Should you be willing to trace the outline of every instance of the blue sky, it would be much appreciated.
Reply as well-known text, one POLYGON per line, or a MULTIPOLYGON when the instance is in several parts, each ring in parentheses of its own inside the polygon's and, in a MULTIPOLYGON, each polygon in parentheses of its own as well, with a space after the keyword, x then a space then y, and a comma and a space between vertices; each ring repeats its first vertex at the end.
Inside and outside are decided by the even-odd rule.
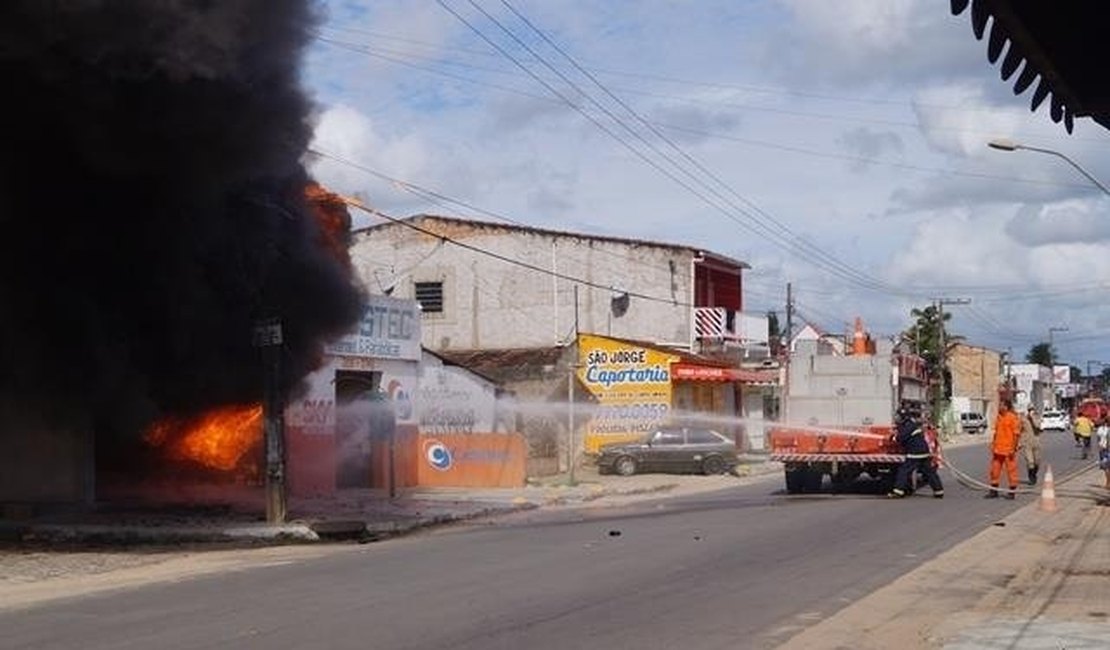
MULTIPOLYGON (((843 330, 858 314, 881 335, 906 328, 909 310, 936 297, 971 298, 970 306, 953 307, 952 329, 972 342, 1022 355, 1052 328, 1060 357, 1083 368, 1088 360, 1110 360, 1103 334, 1110 318, 1103 278, 1110 277, 1110 200, 1057 158, 1028 152, 1003 153, 985 147, 990 138, 1003 137, 1064 152, 1100 178, 1110 179, 1110 134, 1082 118, 1072 135, 1014 94, 986 59, 986 45, 974 39, 967 16, 951 17, 944 2, 917 0, 794 0, 594 2, 563 0, 387 0, 360 2, 325 2, 326 19, 308 56, 304 79, 318 104, 315 148, 532 226, 662 240, 701 246, 751 263, 745 306, 754 312, 783 308, 786 281, 793 282, 800 314, 829 330, 843 330)), ((397 216, 426 212, 490 219, 485 215, 428 200, 354 167, 322 159, 312 169, 324 183, 397 216)))

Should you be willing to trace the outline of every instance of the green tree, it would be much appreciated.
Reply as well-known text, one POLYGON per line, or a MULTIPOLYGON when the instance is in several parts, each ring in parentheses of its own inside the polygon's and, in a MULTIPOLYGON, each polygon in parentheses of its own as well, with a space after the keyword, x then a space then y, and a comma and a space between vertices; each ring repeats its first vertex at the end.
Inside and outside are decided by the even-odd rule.
POLYGON ((1026 362, 1050 367, 1054 365, 1056 356, 1054 351, 1048 342, 1041 342, 1032 346, 1026 356, 1026 362))
POLYGON ((910 315, 913 320, 913 325, 902 333, 901 340, 910 350, 923 358, 933 387, 933 399, 935 404, 942 398, 947 399, 951 394, 951 375, 942 360, 948 360, 952 349, 965 338, 948 332, 945 325, 951 318, 951 313, 934 304, 925 307, 912 309, 910 315))
POLYGON ((784 344, 783 340, 783 333, 780 328, 777 312, 773 311, 767 311, 769 346, 770 352, 773 356, 777 356, 781 351, 784 344))

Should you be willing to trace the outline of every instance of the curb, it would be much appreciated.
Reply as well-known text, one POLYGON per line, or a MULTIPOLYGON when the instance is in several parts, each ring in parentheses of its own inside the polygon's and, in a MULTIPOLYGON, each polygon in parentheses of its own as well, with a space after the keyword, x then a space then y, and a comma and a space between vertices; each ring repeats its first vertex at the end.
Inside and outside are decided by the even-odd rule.
MULTIPOLYGON (((479 507, 480 500, 460 498, 453 502, 461 509, 425 515, 407 516, 403 514, 391 519, 363 519, 356 513, 345 518, 327 519, 302 518, 283 525, 255 524, 196 526, 152 526, 10 522, 0 521, 0 542, 117 546, 205 544, 246 545, 258 546, 346 541, 373 542, 414 533, 426 529, 477 519, 548 507, 574 506, 603 500, 680 493, 690 486, 659 474, 659 482, 622 487, 618 482, 604 483, 584 482, 576 486, 548 486, 543 493, 530 498, 518 495, 507 502, 490 501, 479 507)), ((742 465, 736 475, 737 479, 759 478, 778 470, 777 463, 763 462, 742 465)), ((724 485, 700 486, 694 491, 724 489, 724 485)))
POLYGON ((279 526, 240 526, 212 529, 181 527, 144 527, 97 525, 72 525, 50 524, 12 526, 0 524, 0 539, 16 542, 35 542, 55 544, 98 544, 118 546, 139 545, 166 545, 200 543, 218 543, 254 541, 278 544, 315 542, 321 539, 309 526, 301 524, 287 524, 279 526))

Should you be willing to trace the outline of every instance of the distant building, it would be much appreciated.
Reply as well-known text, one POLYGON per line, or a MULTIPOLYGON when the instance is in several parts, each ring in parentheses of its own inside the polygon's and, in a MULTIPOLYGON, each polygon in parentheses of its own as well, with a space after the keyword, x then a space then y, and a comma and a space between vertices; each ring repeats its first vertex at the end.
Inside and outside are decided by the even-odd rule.
POLYGON ((1052 368, 1048 366, 1028 364, 1011 364, 1007 366, 1006 372, 1008 377, 1013 381, 1015 390, 1015 408, 1023 409, 1031 405, 1039 411, 1056 407, 1052 368))
POLYGON ((959 342, 949 350, 947 357, 947 366, 951 376, 953 410, 957 413, 975 413, 983 415, 990 422, 994 422, 998 410, 999 392, 1000 385, 1005 381, 1001 352, 986 348, 959 342))
POLYGON ((821 328, 808 322, 804 322, 804 325, 791 337, 790 348, 791 352, 797 351, 798 342, 807 341, 812 341, 816 343, 817 354, 826 355, 843 356, 846 352, 846 344, 843 336, 828 333, 821 328))

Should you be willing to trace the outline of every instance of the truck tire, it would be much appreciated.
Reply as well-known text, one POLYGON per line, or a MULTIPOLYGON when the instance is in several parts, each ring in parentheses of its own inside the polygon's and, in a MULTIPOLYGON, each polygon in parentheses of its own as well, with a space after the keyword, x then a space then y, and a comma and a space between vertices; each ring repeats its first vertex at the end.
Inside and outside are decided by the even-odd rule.
POLYGON ((859 472, 851 470, 841 467, 836 474, 831 475, 831 482, 833 493, 841 493, 848 492, 859 476, 859 472))
POLYGON ((808 493, 820 493, 823 483, 824 473, 819 467, 810 467, 805 470, 804 487, 804 491, 808 493))
POLYGON ((798 494, 804 492, 806 468, 800 466, 796 466, 788 464, 784 469, 786 489, 789 494, 798 494))

